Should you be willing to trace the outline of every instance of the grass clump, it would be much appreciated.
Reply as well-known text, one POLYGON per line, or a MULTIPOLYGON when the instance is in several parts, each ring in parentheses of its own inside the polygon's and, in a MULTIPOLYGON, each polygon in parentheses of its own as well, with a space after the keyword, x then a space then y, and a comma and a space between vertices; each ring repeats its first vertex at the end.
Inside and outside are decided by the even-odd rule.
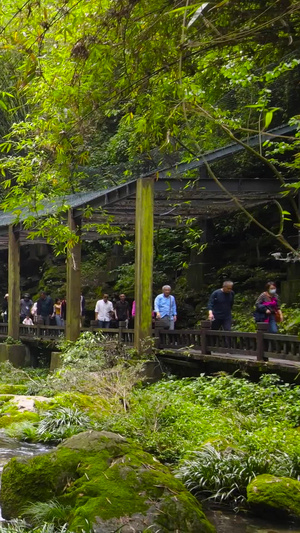
POLYGON ((76 408, 60 407, 61 408, 54 409, 43 414, 43 417, 39 423, 37 430, 37 439, 43 442, 52 441, 58 442, 75 434, 91 428, 92 426, 90 417, 85 413, 76 408))
MULTIPOLYGON (((31 532, 40 533, 75 533, 68 529, 67 523, 61 526, 57 526, 52 523, 44 523, 43 525, 36 527, 29 526, 24 520, 13 520, 4 525, 0 525, 0 533, 33 533, 31 532)), ((89 533, 88 529, 85 533, 89 533)))
POLYGON ((69 520, 71 510, 72 512, 72 507, 69 505, 64 505, 60 503, 55 499, 44 502, 36 502, 31 504, 27 506, 23 514, 31 523, 37 526, 42 526, 46 523, 48 524, 52 524, 56 526, 65 527, 69 520))

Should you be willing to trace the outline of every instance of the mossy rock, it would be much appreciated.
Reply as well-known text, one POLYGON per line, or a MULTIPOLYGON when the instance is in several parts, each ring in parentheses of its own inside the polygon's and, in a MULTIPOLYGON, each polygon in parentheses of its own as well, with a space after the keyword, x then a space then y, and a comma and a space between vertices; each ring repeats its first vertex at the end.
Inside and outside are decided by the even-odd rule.
POLYGON ((266 474, 257 476, 247 487, 247 500, 250 506, 261 512, 270 512, 278 514, 291 515, 300 517, 300 482, 294 479, 283 477, 278 477, 266 474))
POLYGON ((8 402, 15 397, 13 396, 15 395, 9 394, 1 394, 0 397, 0 405, 4 404, 4 403, 8 402))
POLYGON ((1 502, 3 517, 9 519, 21 516, 25 506, 30 502, 45 501, 56 498, 64 505, 71 505, 72 509, 68 527, 75 532, 80 532, 87 522, 91 523, 95 533, 107 533, 116 530, 141 532, 151 526, 160 532, 213 533, 215 529, 207 520, 197 500, 186 490, 181 481, 175 478, 168 469, 151 456, 119 435, 107 432, 99 432, 91 430, 74 436, 63 442, 55 451, 27 460, 13 459, 5 466, 2 477, 1 502))
POLYGON ((0 428, 6 428, 12 424, 27 421, 33 422, 37 422, 39 419, 39 414, 27 411, 26 411, 24 412, 19 412, 15 414, 11 414, 3 415, 0 419, 0 428))

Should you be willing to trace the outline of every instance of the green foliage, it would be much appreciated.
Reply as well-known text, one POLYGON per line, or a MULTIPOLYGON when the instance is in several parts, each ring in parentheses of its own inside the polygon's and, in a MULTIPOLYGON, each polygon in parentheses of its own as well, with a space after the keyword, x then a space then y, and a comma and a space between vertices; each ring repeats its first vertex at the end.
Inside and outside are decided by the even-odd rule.
POLYGON ((246 502, 246 497, 247 487, 253 479, 262 474, 271 474, 289 477, 298 478, 300 472, 300 468, 299 460, 294 456, 290 456, 284 452, 277 450, 270 454, 263 450, 256 451, 255 453, 232 448, 228 447, 220 450, 210 444, 206 444, 198 451, 193 453, 191 458, 184 461, 178 470, 177 475, 194 494, 207 495, 209 499, 222 502, 230 502, 234 506, 240 506, 246 502))
POLYGON ((74 342, 61 340, 58 345, 61 350, 60 356, 64 366, 75 365, 77 369, 82 368, 88 371, 94 371, 115 366, 119 362, 128 359, 128 352, 127 348, 119 343, 117 338, 115 339, 108 338, 107 336, 100 333, 85 332, 80 335, 78 340, 74 342))
POLYGON ((33 533, 31 532, 40 533, 74 533, 69 530, 67 524, 62 524, 64 525, 58 527, 54 524, 50 523, 46 523, 40 526, 33 528, 27 524, 25 520, 12 520, 4 525, 0 525, 0 533, 33 533))
POLYGON ((36 378, 42 378, 40 379, 47 377, 48 371, 44 369, 29 368, 25 370, 14 367, 9 361, 5 361, 0 363, 0 384, 23 384, 36 378))
POLYGON ((23 515, 36 525, 43 526, 44 523, 51 524, 62 527, 68 522, 72 508, 70 505, 65 506, 59 503, 56 499, 45 502, 37 502, 27 506, 23 513, 23 515))
POLYGON ((284 304, 281 307, 284 319, 280 326, 280 331, 287 334, 294 335, 299 335, 300 331, 300 309, 295 306, 289 307, 284 304))
POLYGON ((228 448, 222 451, 218 451, 213 445, 206 444, 179 468, 177 475, 191 491, 202 495, 207 494, 210 499, 223 502, 233 501, 235 506, 246 502, 246 487, 257 475, 268 472, 269 468, 269 464, 268 459, 262 451, 260 454, 254 455, 246 454, 241 451, 228 448))
POLYGON ((36 442, 40 440, 39 436, 37 432, 37 424, 29 421, 19 422, 10 424, 6 429, 6 434, 12 438, 16 438, 21 441, 30 442, 36 442))
MULTIPOLYGON (((168 166, 171 162, 195 160, 205 151, 225 144, 236 135, 237 140, 253 133, 263 133, 266 128, 293 119, 298 126, 299 66, 298 42, 300 30, 298 3, 292 0, 288 5, 284 2, 219 2, 211 7, 210 2, 191 6, 156 0, 152 2, 150 12, 147 0, 105 3, 98 1, 87 4, 73 0, 66 5, 65 0, 20 5, 14 0, 0 14, 3 44, 1 63, 1 78, 3 89, 0 94, 1 134, 6 136, 1 145, 2 154, 1 167, 5 209, 14 210, 18 219, 20 206, 28 206, 27 226, 33 234, 56 242, 58 251, 66 250, 79 239, 62 224, 67 205, 66 194, 86 188, 106 188, 148 170, 168 166), (64 198, 60 212, 36 224, 35 213, 56 194, 64 198)), ((282 162, 276 153, 298 149, 299 138, 279 140, 279 146, 261 146, 250 154, 262 161, 279 180, 285 181, 285 175, 280 173, 282 162)), ((186 238, 191 240, 191 246, 202 247, 197 226, 186 238)), ((99 225, 103 233, 113 234, 113 227, 110 221, 99 225)), ((289 167, 293 172, 300 163, 296 157, 289 167)), ((191 179, 199 178, 194 172, 187 172, 191 179)), ((281 244, 288 244, 279 234, 281 244)))
POLYGON ((76 408, 61 407, 44 413, 37 429, 37 434, 38 440, 45 442, 50 441, 60 441, 71 436, 76 433, 83 431, 92 427, 90 417, 85 413, 76 408))
POLYGON ((11 345, 22 345, 22 342, 19 340, 17 340, 9 336, 5 339, 5 343, 11 345))
POLYGON ((175 462, 192 450, 198 450, 206 442, 224 447, 233 446, 245 453, 254 455, 262 450, 267 454, 276 454, 278 450, 293 458, 299 453, 298 434, 297 428, 300 422, 300 387, 277 383, 274 378, 269 376, 261 380, 259 384, 251 383, 245 379, 228 376, 210 377, 203 377, 195 379, 183 379, 179 381, 164 381, 144 389, 135 390, 130 401, 130 410, 125 416, 115 415, 109 418, 103 417, 101 423, 104 428, 116 431, 134 438, 147 450, 157 455, 160 459, 175 462))

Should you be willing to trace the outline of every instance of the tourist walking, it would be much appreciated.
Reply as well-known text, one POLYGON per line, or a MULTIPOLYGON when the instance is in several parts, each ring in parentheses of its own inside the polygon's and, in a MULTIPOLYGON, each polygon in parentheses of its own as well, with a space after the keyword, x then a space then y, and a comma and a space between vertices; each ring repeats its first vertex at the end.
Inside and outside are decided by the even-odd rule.
POLYGON ((278 330, 276 322, 282 322, 283 318, 282 313, 280 309, 279 299, 276 286, 274 282, 267 282, 264 292, 260 294, 255 303, 256 311, 255 309, 254 317, 256 322, 263 322, 268 323, 268 333, 277 333, 278 330))
POLYGON ((31 315, 31 310, 33 305, 33 301, 31 299, 29 294, 27 293, 25 293, 23 298, 20 301, 20 320, 22 324, 23 322, 26 317, 31 315))
POLYGON ((97 301, 95 308, 95 320, 98 321, 98 327, 103 328, 109 328, 111 320, 114 315, 114 311, 112 302, 108 300, 108 294, 104 294, 102 299, 97 301))
POLYGON ((129 304, 126 300, 126 298, 125 294, 120 294, 119 297, 119 301, 116 302, 115 308, 115 312, 116 318, 118 322, 126 322, 128 326, 129 316, 129 304))
POLYGON ((37 322, 46 325, 50 325, 50 319, 53 313, 53 302, 52 298, 48 295, 47 295, 45 291, 40 292, 40 297, 37 302, 37 322))
POLYGON ((162 294, 160 294, 155 298, 154 305, 154 309, 158 323, 164 329, 170 330, 174 330, 177 317, 177 311, 175 297, 171 293, 171 286, 165 284, 162 288, 162 294))
POLYGON ((56 326, 62 327, 64 326, 64 322, 61 316, 61 300, 58 298, 56 298, 55 301, 53 308, 53 316, 55 319, 56 326))
POLYGON ((209 313, 208 317, 212 322, 212 329, 215 330, 222 328, 226 331, 230 331, 232 322, 232 307, 234 302, 233 281, 224 281, 221 289, 218 289, 212 292, 209 299, 208 306, 209 313))

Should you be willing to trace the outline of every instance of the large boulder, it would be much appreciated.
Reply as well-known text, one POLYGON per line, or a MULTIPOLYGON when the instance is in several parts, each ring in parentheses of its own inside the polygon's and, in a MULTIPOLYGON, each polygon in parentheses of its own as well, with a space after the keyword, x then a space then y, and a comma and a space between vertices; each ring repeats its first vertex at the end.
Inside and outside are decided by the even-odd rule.
POLYGON ((27 460, 13 459, 5 466, 2 477, 1 497, 2 513, 4 518, 11 519, 21 516, 29 502, 46 501, 55 498, 62 504, 71 506, 69 526, 72 531, 82 531, 83 525, 89 522, 96 533, 107 533, 121 529, 123 533, 135 531, 139 533, 152 526, 153 530, 162 532, 211 533, 215 531, 206 518, 199 503, 185 488, 181 482, 173 477, 169 470, 149 454, 119 435, 107 432, 99 432, 91 430, 74 436, 64 441, 55 451, 27 460))
POLYGON ((256 478, 247 486, 247 502, 258 511, 269 511, 288 515, 288 514, 300 517, 300 482, 294 479, 283 477, 278 477, 267 474, 256 476, 256 478))

